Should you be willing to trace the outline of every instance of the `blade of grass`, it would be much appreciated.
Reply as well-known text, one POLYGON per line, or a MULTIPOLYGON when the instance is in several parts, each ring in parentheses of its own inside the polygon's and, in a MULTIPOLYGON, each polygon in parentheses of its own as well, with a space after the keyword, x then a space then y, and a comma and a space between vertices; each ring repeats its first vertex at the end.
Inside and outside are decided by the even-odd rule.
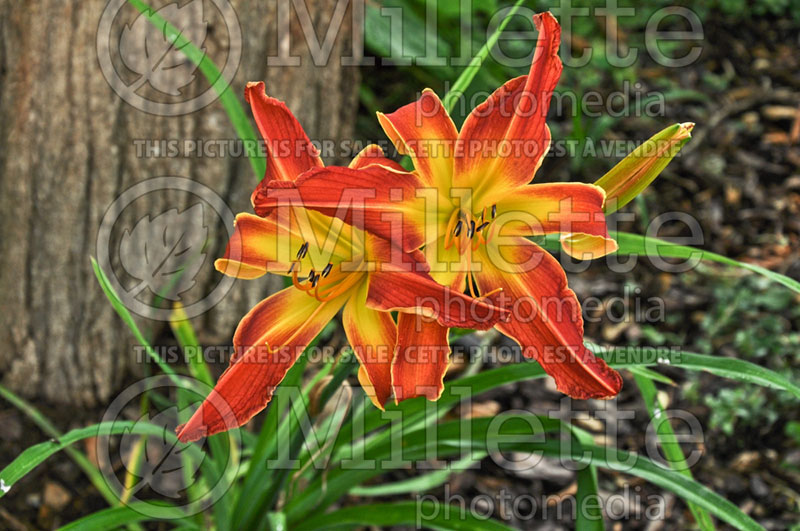
POLYGON ((789 277, 757 265, 731 259, 719 254, 673 243, 658 239, 629 233, 619 232, 611 236, 617 240, 620 246, 618 253, 629 254, 638 254, 657 255, 663 257, 687 259, 694 257, 748 270, 763 276, 796 292, 800 293, 800 282, 789 277))
MULTIPOLYGON (((654 383, 650 379, 635 373, 634 378, 644 401, 658 440, 671 468, 691 479, 694 479, 685 459, 683 452, 667 417, 663 415, 666 405, 661 403, 654 383)), ((713 521, 707 511, 689 501, 688 506, 699 527, 704 530, 714 530, 713 521)))
MULTIPOLYGON (((655 238, 624 232, 610 232, 610 237, 616 240, 619 245, 617 254, 626 255, 649 256, 658 256, 662 258, 691 259, 701 259, 747 270, 763 276, 800 294, 800 282, 789 277, 757 265, 735 260, 716 253, 689 246, 681 245, 655 238)), ((543 246, 550 251, 556 252, 560 250, 559 234, 552 234, 544 238, 543 246)))
POLYGON ((165 503, 158 518, 147 516, 155 511, 155 502, 149 502, 135 502, 128 505, 101 510, 61 527, 59 531, 105 531, 109 529, 116 529, 141 522, 152 521, 179 521, 183 524, 185 529, 201 529, 185 518, 185 513, 178 508, 165 503))
MULTIPOLYGON (((577 509, 575 526, 577 530, 596 531, 602 531, 604 527, 602 506, 596 501, 600 500, 597 467, 592 464, 577 471, 577 488, 575 504, 577 509)), ((563 426, 571 432, 571 436, 580 444, 588 445, 593 444, 594 440, 591 434, 566 422, 563 426)))
POLYGON ((129 311, 122 302, 109 282, 107 277, 93 257, 90 257, 93 269, 103 291, 117 313, 132 332, 137 341, 144 347, 148 355, 161 369, 166 374, 181 388, 184 383, 177 376, 175 372, 169 365, 162 361, 160 357, 145 338, 139 328, 129 311))
MULTIPOLYGON (((207 385, 213 388, 213 380, 203 355, 203 351, 194 331, 181 305, 176 305, 171 315, 170 326, 184 353, 190 373, 193 377, 207 385)), ((210 450, 210 457, 217 474, 235 473, 237 469, 236 446, 235 442, 239 436, 239 428, 223 433, 216 434, 206 439, 210 450), (227 466, 230 461, 234 466, 227 466)), ((232 518, 228 501, 226 497, 233 496, 234 492, 229 491, 212 507, 215 514, 215 522, 220 530, 228 529, 232 518)), ((188 394, 179 388, 179 411, 186 413, 186 418, 182 418, 180 422, 186 422, 188 418, 188 394)), ((191 481, 187 475, 186 484, 196 488, 197 483, 191 481)), ((183 466, 184 474, 189 474, 191 467, 183 466)), ((182 460, 186 462, 191 458, 182 455, 182 460)))
MULTIPOLYGON (((708 371, 718 376, 738 381, 784 390, 800 399, 800 387, 782 375, 763 367, 747 361, 733 358, 704 355, 685 351, 670 352, 658 357, 647 355, 646 347, 632 352, 627 349, 617 349, 609 350, 587 342, 586 346, 596 354, 600 355, 613 367, 617 369, 635 367, 652 367, 666 364, 688 370, 697 371, 708 371)), ((470 377, 446 382, 443 394, 437 403, 437 407, 445 408, 452 407, 463 399, 463 395, 453 392, 454 387, 469 387, 473 397, 488 390, 512 383, 546 376, 540 365, 532 360, 494 368, 470 377)), ((400 411, 404 419, 417 420, 424 414, 425 403, 424 399, 406 400, 399 405, 388 404, 385 410, 390 413, 400 411)), ((391 418, 387 415, 372 407, 364 416, 364 433, 369 433, 388 424, 391 418)), ((353 441, 342 436, 335 447, 340 450, 353 441)), ((352 425, 345 425, 342 429, 343 434, 356 433, 352 425)))
MULTIPOLYGON (((185 54, 188 59, 194 63, 219 95, 219 99, 233 126, 239 138, 249 145, 258 146, 260 139, 252 126, 239 99, 222 77, 221 72, 207 54, 200 49, 145 2, 138 0, 128 0, 128 3, 138 10, 157 28, 163 32, 165 39, 185 54)), ((257 179, 260 180, 266 174, 266 159, 258 154, 261 150, 246 150, 249 162, 257 179)))
POLYGON ((375 526, 385 528, 396 526, 423 526, 428 529, 507 531, 512 529, 499 522, 475 515, 466 508, 454 505, 446 507, 438 502, 426 499, 424 503, 431 505, 431 517, 421 516, 421 504, 417 501, 370 504, 343 508, 330 513, 318 514, 302 522, 295 528, 299 531, 307 531, 320 529, 347 528, 366 526, 375 526))
POLYGON ((651 380, 666 384, 672 386, 678 385, 670 378, 660 373, 646 367, 638 366, 636 367, 629 367, 626 369, 633 374, 642 376, 651 380))
POLYGON ((190 373, 194 378, 210 386, 214 386, 214 381, 205 359, 200 345, 195 332, 182 306, 177 304, 172 313, 172 317, 170 321, 170 327, 185 355, 190 373))
MULTIPOLYGON (((567 449, 559 436, 541 440, 543 435, 564 430, 562 423, 556 419, 524 413, 520 414, 504 414, 505 420, 520 420, 524 422, 504 422, 497 427, 495 418, 472 419, 471 428, 465 435, 461 420, 447 422, 438 426, 435 450, 437 459, 444 459, 460 452, 465 448, 476 450, 486 450, 490 441, 493 447, 504 451, 539 452, 543 455, 565 459, 639 477, 674 493, 689 502, 694 503, 738 529, 759 530, 764 529, 733 504, 701 484, 675 471, 661 466, 643 456, 615 448, 572 442, 567 449), (531 433, 533 425, 540 428, 539 433, 531 433)), ((326 478, 325 495, 319 498, 321 480, 317 480, 285 508, 290 524, 306 519, 311 511, 317 511, 328 506, 355 485, 384 472, 382 463, 391 458, 393 449, 390 443, 373 449, 365 455, 365 460, 375 460, 375 466, 367 470, 337 467, 330 470, 326 478)), ((402 435, 403 458, 411 461, 430 458, 430 440, 424 429, 402 435)))
POLYGON ((455 471, 460 471, 473 464, 481 461, 487 454, 486 452, 478 451, 471 453, 466 457, 452 463, 445 468, 410 478, 406 480, 395 481, 390 483, 368 486, 358 486, 349 490, 350 495, 367 497, 378 496, 389 496, 410 493, 422 493, 440 486, 447 482, 455 471))
MULTIPOLYGON (((79 467, 86 475, 107 503, 113 506, 119 504, 119 495, 109 487, 101 472, 83 453, 76 449, 69 446, 65 448, 65 452, 79 467)), ((57 441, 61 440, 64 436, 52 423, 31 404, 4 387, 0 385, 0 395, 29 418, 48 436, 57 441)), ((5 479, 7 485, 11 485, 4 472, 12 465, 8 465, 0 475, 5 479)))
MULTIPOLYGON (((11 487, 24 476, 55 453, 68 448, 75 442, 89 438, 112 435, 127 434, 143 434, 164 437, 171 443, 177 443, 177 437, 160 426, 143 422, 129 421, 115 421, 101 423, 73 430, 51 440, 28 447, 10 463, 0 471, 0 477, 7 486, 11 487)), ((203 456, 202 452, 194 445, 187 445, 184 451, 189 453, 196 459, 201 460, 203 456)), ((0 498, 7 493, 0 490, 0 498)))
POLYGON ((496 43, 507 25, 525 1, 523 0, 518 0, 510 10, 494 32, 487 40, 476 55, 472 59, 453 84, 451 89, 445 96, 443 100, 443 106, 448 112, 452 112, 454 106, 458 99, 461 98, 481 68, 489 53, 496 43))

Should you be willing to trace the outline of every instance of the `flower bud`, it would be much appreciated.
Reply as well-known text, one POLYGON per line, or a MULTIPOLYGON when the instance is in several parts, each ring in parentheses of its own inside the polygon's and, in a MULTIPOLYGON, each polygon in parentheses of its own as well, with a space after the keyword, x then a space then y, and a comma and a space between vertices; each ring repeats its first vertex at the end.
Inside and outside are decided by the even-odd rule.
POLYGON ((595 183, 606 191, 605 213, 609 214, 624 206, 644 190, 657 177, 691 137, 691 132, 695 124, 691 122, 675 124, 662 130, 634 150, 595 183))

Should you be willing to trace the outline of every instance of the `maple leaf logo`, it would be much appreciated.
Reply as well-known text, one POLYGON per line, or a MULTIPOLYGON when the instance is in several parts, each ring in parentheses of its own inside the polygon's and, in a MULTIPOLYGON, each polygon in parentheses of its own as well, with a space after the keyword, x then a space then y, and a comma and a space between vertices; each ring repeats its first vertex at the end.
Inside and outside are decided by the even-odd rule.
POLYGON ((133 92, 147 83, 160 92, 174 96, 181 96, 181 90, 194 80, 197 66, 189 60, 176 44, 178 37, 182 35, 205 53, 205 48, 201 47, 207 35, 208 23, 204 21, 203 0, 193 0, 180 8, 177 2, 165 6, 154 12, 179 31, 179 35, 169 35, 165 30, 166 24, 156 26, 147 18, 153 11, 141 15, 130 25, 126 25, 120 37, 119 49, 122 60, 129 69, 140 76, 130 87, 133 92))
POLYGON ((133 473, 135 480, 128 494, 135 494, 146 486, 162 496, 178 499, 187 485, 185 479, 195 479, 202 461, 194 459, 184 460, 181 455, 188 447, 170 440, 166 434, 173 434, 179 412, 174 406, 157 413, 151 417, 149 413, 145 413, 136 420, 134 426, 123 431, 120 443, 121 452, 133 457, 136 445, 143 444, 143 450, 139 457, 138 467, 132 460, 123 459, 124 466, 129 473, 133 473), (135 433, 135 427, 143 423, 155 425, 163 428, 160 435, 143 436, 135 433))
POLYGON ((120 246, 120 262, 125 271, 137 280, 138 284, 128 291, 128 295, 134 297, 147 287, 156 295, 172 301, 180 301, 180 295, 195 285, 195 277, 202 266, 206 255, 203 251, 208 237, 208 229, 204 224, 203 203, 198 203, 180 213, 177 208, 166 211, 152 219, 149 214, 138 221, 132 230, 126 229, 122 234, 120 246))

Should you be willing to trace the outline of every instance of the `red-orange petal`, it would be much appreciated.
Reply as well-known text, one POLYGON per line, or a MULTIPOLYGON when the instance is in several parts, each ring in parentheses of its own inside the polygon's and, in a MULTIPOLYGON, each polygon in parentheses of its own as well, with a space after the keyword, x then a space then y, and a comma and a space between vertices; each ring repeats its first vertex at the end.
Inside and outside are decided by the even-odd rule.
POLYGON ((366 306, 366 283, 353 294, 345 305, 342 319, 342 323, 349 342, 360 363, 363 373, 361 378, 367 377, 368 385, 367 392, 376 407, 382 409, 392 392, 392 381, 391 370, 397 333, 395 324, 390 313, 372 310, 366 306))
POLYGON ((292 249, 297 249, 305 242, 302 238, 278 223, 275 215, 267 219, 242 212, 236 216, 234 233, 227 245, 224 256, 215 262, 216 269, 229 276, 247 279, 257 278, 268 272, 286 274, 292 262, 292 249))
POLYGON ((381 270, 369 273, 369 288, 366 305, 374 309, 384 311, 397 311, 403 313, 417 313, 437 320, 442 326, 480 329, 487 329, 508 317, 508 311, 497 305, 495 298, 473 298, 436 282, 427 273, 404 270, 392 270, 384 265, 381 270))
POLYGON ((435 321, 427 320, 420 315, 408 314, 399 314, 397 344, 392 370, 392 381, 396 402, 424 395, 429 400, 438 400, 444 387, 443 380, 449 364, 450 348, 448 337, 449 329, 435 321))
POLYGON ((554 378, 558 389, 573 398, 611 398, 619 392, 623 383, 620 375, 583 345, 583 322, 579 303, 573 291, 568 288, 566 276, 558 262, 544 250, 523 238, 509 238, 503 247, 492 245, 480 250, 481 272, 475 275, 479 289, 484 292, 503 287, 502 296, 511 312, 509 321, 498 324, 496 328, 519 343, 525 356, 536 359, 548 374, 554 378))
POLYGON ((530 182, 549 148, 550 134, 545 122, 552 95, 560 77, 562 66, 558 53, 560 42, 560 26, 550 12, 534 15, 534 21, 539 33, 536 51, 528 75, 510 81, 493 93, 487 101, 473 110, 466 120, 459 135, 453 180, 456 186, 470 187, 477 192, 489 186, 507 192, 530 182), (490 175, 492 182, 485 183, 490 175))
POLYGON ((264 186, 272 180, 292 181, 303 172, 313 167, 322 167, 323 163, 317 150, 311 142, 297 119, 283 102, 266 96, 264 82, 249 82, 245 89, 245 99, 250 105, 257 126, 264 141, 267 153, 267 170, 263 179, 251 195, 251 202, 255 205, 259 196, 265 191, 264 186))
POLYGON ((360 169, 375 164, 387 167, 399 172, 403 172, 407 171, 401 165, 394 161, 385 157, 383 149, 378 144, 370 144, 360 151, 347 166, 352 169, 360 169))
POLYGON ((236 427, 245 423, 268 404, 275 389, 306 346, 336 314, 347 298, 342 297, 323 303, 294 288, 290 287, 270 296, 252 309, 241 321, 233 339, 237 355, 232 358, 231 365, 222 375, 211 393, 186 424, 178 427, 178 438, 184 442, 191 441, 236 427))
POLYGON ((263 213, 269 213, 287 199, 288 194, 298 194, 303 207, 344 221, 349 224, 388 240, 405 250, 417 249, 426 242, 425 217, 425 200, 417 195, 417 191, 422 185, 415 174, 396 170, 380 165, 371 165, 358 169, 345 168, 334 166, 309 170, 293 183, 272 181, 269 193, 261 196, 256 207, 263 213))
POLYGON ((584 259, 598 258, 617 250, 617 243, 609 237, 604 210, 605 193, 599 186, 581 183, 548 183, 526 185, 503 197, 499 198, 496 204, 498 216, 494 222, 500 234, 526 236, 561 233, 561 242, 565 251, 575 258, 584 259))
POLYGON ((452 183, 454 150, 458 132, 453 122, 436 93, 427 88, 417 101, 406 105, 389 114, 377 113, 378 119, 386 134, 395 145, 400 153, 410 155, 417 171, 426 185, 444 189, 448 188, 452 183))

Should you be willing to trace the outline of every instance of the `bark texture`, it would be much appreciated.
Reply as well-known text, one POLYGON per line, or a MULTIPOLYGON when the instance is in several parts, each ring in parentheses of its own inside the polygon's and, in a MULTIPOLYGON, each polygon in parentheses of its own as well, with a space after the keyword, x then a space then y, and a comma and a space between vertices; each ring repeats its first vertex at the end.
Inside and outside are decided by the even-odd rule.
MULTIPOLYGON (((89 257, 95 254, 98 229, 106 209, 120 193, 136 183, 158 176, 182 176, 199 182, 221 194, 233 212, 250 211, 249 196, 256 180, 245 157, 137 156, 137 141, 199 139, 232 140, 236 135, 219 101, 190 114, 168 117, 144 113, 122 100, 112 89, 100 70, 96 41, 98 25, 107 0, 0 0, 0 187, 0 346, 0 382, 25 396, 78 406, 105 403, 135 366, 134 339, 104 297, 91 270, 89 257)), ((280 33, 276 1, 231 0, 241 27, 243 56, 231 88, 241 97, 246 81, 265 79, 268 93, 288 103, 312 138, 337 140, 351 136, 357 104, 358 71, 343 65, 339 58, 352 55, 353 16, 345 15, 327 63, 314 65, 295 8, 290 9, 291 39, 280 33), (300 66, 268 66, 267 57, 276 55, 279 44, 301 57, 300 66)), ((274 278, 237 282, 221 303, 193 321, 204 337, 227 344, 241 315, 277 286, 274 278)), ((185 197, 159 194, 131 205, 119 222, 131 226, 148 213, 189 206, 185 197)), ((224 57, 229 37, 211 0, 204 0, 208 31, 203 45, 211 58, 224 57)), ((322 42, 338 4, 336 0, 304 2, 322 42)), ((225 246, 225 235, 215 235, 197 281, 209 290, 219 279, 211 264, 225 246)), ((165 324, 141 319, 142 328, 154 337, 165 324)), ((126 5, 117 26, 136 20, 137 13, 126 5)), ((202 91, 203 83, 192 83, 186 90, 202 91)), ((170 3, 153 1, 155 8, 170 3)))

